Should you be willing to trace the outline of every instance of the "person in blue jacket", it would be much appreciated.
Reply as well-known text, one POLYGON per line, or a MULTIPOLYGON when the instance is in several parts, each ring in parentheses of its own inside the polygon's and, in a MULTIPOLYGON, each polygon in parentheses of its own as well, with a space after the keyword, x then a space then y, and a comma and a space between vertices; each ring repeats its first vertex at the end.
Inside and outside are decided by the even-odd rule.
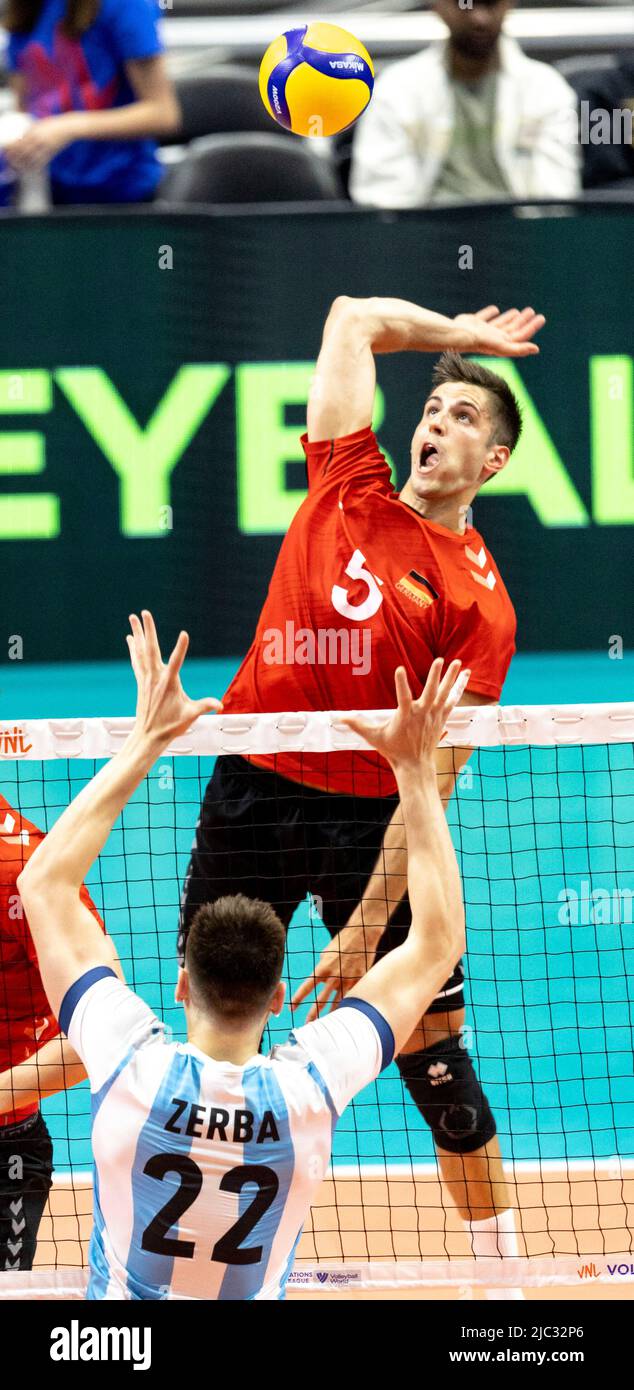
POLYGON ((158 24, 160 11, 157 0, 9 0, 2 21, 9 34, 7 60, 11 82, 20 108, 36 119, 26 134, 5 147, 6 160, 20 174, 48 166, 53 204, 147 202, 154 198, 163 170, 157 155, 156 139, 177 131, 181 120, 178 102, 166 70, 158 24))

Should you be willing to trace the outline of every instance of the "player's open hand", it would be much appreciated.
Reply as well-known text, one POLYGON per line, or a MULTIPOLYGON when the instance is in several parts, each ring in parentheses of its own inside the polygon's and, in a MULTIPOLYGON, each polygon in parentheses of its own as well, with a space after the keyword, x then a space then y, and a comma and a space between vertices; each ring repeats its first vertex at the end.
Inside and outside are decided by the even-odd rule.
POLYGON ((464 334, 464 340, 455 345, 457 351, 479 353, 495 356, 517 358, 538 354, 539 348, 532 340, 546 321, 543 315, 535 313, 532 307, 527 307, 521 311, 513 309, 500 313, 498 306, 490 305, 473 314, 462 314, 455 317, 454 322, 464 334))
POLYGON ((425 756, 432 758, 442 736, 447 718, 464 693, 471 673, 469 669, 461 671, 461 662, 457 660, 451 662, 441 680, 443 660, 439 658, 432 663, 423 692, 418 700, 413 700, 405 669, 399 666, 395 673, 397 709, 385 723, 378 725, 359 715, 347 715, 342 719, 352 730, 362 736, 371 746, 388 759, 395 769, 409 764, 419 766, 425 756))
POLYGON ((187 632, 181 632, 167 663, 163 662, 153 617, 147 610, 143 610, 141 619, 136 615, 130 615, 131 634, 126 638, 137 683, 137 728, 166 744, 186 731, 200 715, 222 710, 222 703, 211 697, 192 701, 181 685, 180 674, 189 644, 187 632))
POLYGON ((306 1023, 312 1022, 329 1009, 334 1009, 341 1000, 373 966, 379 942, 384 931, 349 924, 341 929, 329 944, 322 951, 315 969, 296 990, 291 1001, 291 1009, 298 1007, 310 994, 315 993, 316 998, 305 1019, 306 1023))

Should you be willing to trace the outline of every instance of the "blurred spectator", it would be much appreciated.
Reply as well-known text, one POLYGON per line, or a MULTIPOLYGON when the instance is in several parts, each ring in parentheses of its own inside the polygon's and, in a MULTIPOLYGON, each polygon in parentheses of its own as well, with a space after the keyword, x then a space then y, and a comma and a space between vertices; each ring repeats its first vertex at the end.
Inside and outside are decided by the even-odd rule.
POLYGON ((438 0, 434 7, 449 29, 448 39, 389 67, 378 79, 371 104, 359 123, 354 139, 350 191, 356 202, 379 207, 406 208, 470 199, 572 197, 580 192, 580 164, 575 95, 562 76, 549 65, 529 59, 515 41, 500 32, 512 0, 474 0, 468 9, 456 0, 438 0))
POLYGON ((156 0, 9 0, 2 20, 10 34, 7 61, 19 107, 36 118, 28 133, 4 148, 9 163, 21 174, 49 166, 51 199, 56 204, 141 202, 153 200, 164 169, 157 158, 155 138, 178 130, 180 109, 165 68, 158 28, 159 6, 156 0))

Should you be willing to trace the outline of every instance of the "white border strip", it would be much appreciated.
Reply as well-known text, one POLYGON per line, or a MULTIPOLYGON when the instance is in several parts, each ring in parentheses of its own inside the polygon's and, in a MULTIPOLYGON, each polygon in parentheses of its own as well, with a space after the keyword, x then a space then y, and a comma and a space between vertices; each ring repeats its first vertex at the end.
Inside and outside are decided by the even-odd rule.
MULTIPOLYGON (((621 1177, 634 1177, 634 1158, 623 1158, 617 1153, 614 1158, 546 1158, 542 1159, 520 1158, 502 1165, 506 1177, 547 1177, 571 1175, 578 1178, 579 1173, 585 1173, 590 1181, 596 1177, 617 1181, 621 1177)), ((374 1180, 379 1182, 385 1176, 392 1180, 412 1181, 413 1177, 438 1177, 438 1165, 433 1158, 424 1163, 337 1163, 335 1168, 329 1168, 324 1181, 374 1180)), ((55 1187, 92 1187, 92 1172, 88 1169, 75 1169, 66 1173, 56 1173, 53 1182, 55 1187)))
POLYGON ((88 1277, 88 1269, 83 1267, 69 1268, 62 1268, 55 1270, 43 1268, 30 1271, 0 1272, 0 1301, 9 1300, 29 1300, 52 1301, 85 1300, 88 1277))
MULTIPOLYGON (((548 1178, 558 1176, 587 1174, 588 1180, 599 1177, 611 1180, 634 1177, 634 1158, 614 1157, 598 1159, 542 1160, 516 1160, 503 1162, 504 1173, 509 1179, 527 1177, 548 1178)), ((396 1162, 388 1163, 343 1164, 329 1167, 324 1181, 351 1180, 379 1180, 383 1179, 409 1181, 418 1178, 422 1179, 435 1178, 439 1176, 437 1163, 433 1160, 413 1164, 396 1162)), ((56 1174, 54 1178, 54 1186, 65 1188, 84 1188, 92 1186, 92 1170, 74 1170, 56 1174)))
MULTIPOLYGON (((520 745, 554 746, 634 742, 634 701, 606 704, 460 707, 450 717, 442 744, 449 746, 486 747, 520 745)), ((165 751, 168 756, 213 756, 221 754, 256 754, 333 752, 367 748, 367 744, 342 723, 341 711, 205 716, 165 751)), ((6 761, 37 761, 59 759, 99 759, 113 757, 131 731, 134 719, 127 717, 6 721, 0 722, 0 759, 6 761)), ((392 711, 363 711, 364 717, 378 724, 385 722, 392 711)))
POLYGON ((353 1261, 339 1263, 327 1261, 317 1267, 308 1262, 297 1261, 289 1278, 289 1289, 318 1289, 348 1293, 355 1290, 394 1289, 433 1287, 457 1288, 465 1292, 475 1287, 500 1288, 504 1287, 537 1288, 575 1285, 579 1287, 600 1284, 615 1285, 634 1282, 634 1258, 631 1252, 610 1255, 578 1255, 551 1257, 519 1257, 410 1261, 375 1261, 358 1264, 353 1261))
MULTIPOLYGON (((546 1160, 525 1160, 505 1161, 503 1165, 505 1175, 511 1180, 525 1177, 549 1179, 553 1177, 570 1175, 576 1178, 581 1174, 586 1174, 589 1180, 599 1177, 614 1180, 624 1177, 634 1177, 634 1160, 616 1155, 611 1158, 596 1159, 546 1160)), ((327 1171, 326 1180, 380 1180, 385 1177, 391 1181, 434 1178, 439 1178, 438 1166, 434 1160, 414 1164, 400 1163, 384 1163, 353 1165, 337 1165, 327 1171)), ((91 1175, 78 1174, 81 1178, 91 1175)))
MULTIPOLYGON (((258 15, 181 17, 172 16, 163 20, 162 34, 167 47, 173 50, 200 49, 206 46, 228 48, 260 55, 280 32, 325 18, 311 6, 306 11, 258 15)), ((607 36, 614 41, 631 39, 631 15, 628 7, 597 4, 596 9, 581 7, 511 11, 505 22, 505 32, 517 40, 598 40, 604 45, 607 36)), ((372 51, 374 44, 392 52, 414 45, 443 40, 447 30, 434 13, 401 13, 397 14, 342 10, 340 14, 328 14, 327 21, 355 33, 372 51)))
MULTIPOLYGON (((367 1261, 363 1263, 326 1261, 318 1266, 306 1261, 297 1261, 289 1278, 289 1289, 347 1293, 357 1291, 418 1289, 425 1288, 455 1288, 466 1294, 475 1287, 502 1288, 506 1287, 537 1288, 631 1284, 634 1279, 634 1260, 630 1251, 607 1256, 590 1254, 552 1257, 482 1258, 477 1259, 367 1261)), ((84 1300, 88 1277, 88 1269, 78 1268, 44 1269, 27 1272, 0 1272, 0 1301, 15 1299, 54 1300, 84 1300)))

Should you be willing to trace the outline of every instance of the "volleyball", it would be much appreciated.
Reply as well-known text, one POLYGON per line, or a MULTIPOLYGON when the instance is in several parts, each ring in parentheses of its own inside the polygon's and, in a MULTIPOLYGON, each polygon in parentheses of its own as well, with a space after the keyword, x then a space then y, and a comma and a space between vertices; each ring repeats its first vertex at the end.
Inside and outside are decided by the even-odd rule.
POLYGON ((284 128, 298 135, 311 137, 332 136, 352 125, 366 108, 372 96, 374 72, 371 58, 364 46, 354 35, 341 27, 321 22, 316 22, 285 32, 272 42, 265 53, 260 66, 259 84, 262 100, 270 116, 284 128))

